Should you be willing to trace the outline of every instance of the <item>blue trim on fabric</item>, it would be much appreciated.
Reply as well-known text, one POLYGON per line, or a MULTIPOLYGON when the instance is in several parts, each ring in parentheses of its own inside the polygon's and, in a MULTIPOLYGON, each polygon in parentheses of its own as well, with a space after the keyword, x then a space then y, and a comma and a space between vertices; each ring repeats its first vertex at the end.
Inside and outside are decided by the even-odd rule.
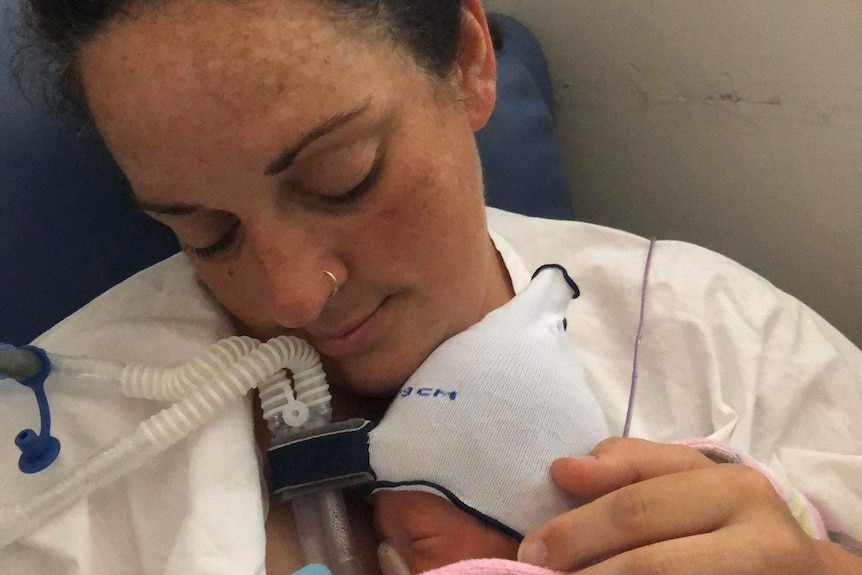
POLYGON ((418 481, 395 482, 385 481, 376 481, 371 485, 372 489, 391 489, 400 487, 421 486, 429 487, 439 492, 448 499, 459 509, 475 517, 484 523, 508 536, 513 538, 520 543, 523 539, 524 535, 515 530, 496 519, 483 513, 461 501, 454 493, 443 487, 433 482, 420 480, 418 481))
POLYGON ((373 426, 369 420, 352 419, 311 430, 302 430, 283 444, 271 448, 267 453, 272 473, 273 490, 277 493, 285 491, 306 493, 324 489, 345 487, 368 483, 375 478, 370 465, 369 446, 369 434, 373 426))
POLYGON ((573 291, 572 299, 575 299, 579 297, 581 292, 575 281, 571 277, 565 268, 559 264, 545 264, 536 269, 531 278, 532 281, 540 272, 546 269, 551 268, 557 269, 561 271, 565 280, 573 291))

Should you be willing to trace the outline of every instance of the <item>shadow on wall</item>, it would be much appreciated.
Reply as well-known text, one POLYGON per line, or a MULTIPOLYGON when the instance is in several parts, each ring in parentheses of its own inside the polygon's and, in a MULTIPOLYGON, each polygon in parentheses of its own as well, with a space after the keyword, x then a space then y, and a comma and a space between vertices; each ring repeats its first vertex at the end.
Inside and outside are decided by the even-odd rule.
POLYGON ((569 1, 484 0, 485 7, 518 16, 538 37, 547 53, 556 103, 557 128, 574 197, 576 218, 652 236, 684 240, 702 245, 740 261, 813 308, 862 347, 862 160, 862 45, 858 23, 862 21, 862 2, 821 3, 804 0, 749 0, 740 2, 671 0, 569 1))

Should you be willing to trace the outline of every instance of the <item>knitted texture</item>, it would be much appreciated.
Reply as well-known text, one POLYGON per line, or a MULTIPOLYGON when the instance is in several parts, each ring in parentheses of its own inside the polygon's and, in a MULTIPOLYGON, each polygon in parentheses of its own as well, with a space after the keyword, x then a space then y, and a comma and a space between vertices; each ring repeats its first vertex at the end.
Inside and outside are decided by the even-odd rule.
POLYGON ((561 575, 561 572, 513 561, 498 559, 475 559, 458 562, 438 569, 427 571, 422 575, 561 575))
POLYGON ((405 384, 378 427, 370 435, 370 460, 380 488, 418 489, 441 495, 496 527, 521 535, 579 504, 550 480, 549 463, 559 457, 584 455, 610 434, 603 413, 583 378, 583 372, 564 331, 564 312, 578 289, 561 267, 542 267, 530 284, 509 303, 487 315, 482 321, 440 345, 405 384))

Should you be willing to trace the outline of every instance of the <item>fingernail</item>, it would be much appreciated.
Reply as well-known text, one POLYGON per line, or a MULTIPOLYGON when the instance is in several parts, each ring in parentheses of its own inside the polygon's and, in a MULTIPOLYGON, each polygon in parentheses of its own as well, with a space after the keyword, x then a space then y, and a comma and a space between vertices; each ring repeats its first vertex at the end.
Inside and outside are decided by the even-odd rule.
POLYGON ((378 561, 383 575, 411 575, 410 569, 392 545, 387 542, 383 542, 378 547, 378 561))
POLYGON ((519 547, 517 557, 518 561, 537 566, 545 566, 548 558, 548 551, 543 541, 534 539, 523 541, 519 547))

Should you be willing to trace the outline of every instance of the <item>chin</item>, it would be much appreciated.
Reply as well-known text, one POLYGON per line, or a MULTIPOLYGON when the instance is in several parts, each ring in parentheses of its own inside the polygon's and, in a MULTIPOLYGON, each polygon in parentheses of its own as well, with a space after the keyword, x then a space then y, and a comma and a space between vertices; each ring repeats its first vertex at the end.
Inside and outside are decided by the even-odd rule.
POLYGON ((344 374, 337 370, 333 370, 331 374, 327 371, 329 381, 335 387, 347 390, 357 395, 373 398, 390 397, 397 393, 409 377, 409 374, 402 376, 396 376, 388 373, 379 375, 371 373, 344 374))
POLYGON ((346 390, 356 395, 373 398, 391 397, 396 394, 422 362, 421 360, 410 362, 399 361, 395 359, 379 359, 375 361, 358 362, 354 364, 338 363, 323 358, 323 365, 329 382, 334 387, 346 390))

